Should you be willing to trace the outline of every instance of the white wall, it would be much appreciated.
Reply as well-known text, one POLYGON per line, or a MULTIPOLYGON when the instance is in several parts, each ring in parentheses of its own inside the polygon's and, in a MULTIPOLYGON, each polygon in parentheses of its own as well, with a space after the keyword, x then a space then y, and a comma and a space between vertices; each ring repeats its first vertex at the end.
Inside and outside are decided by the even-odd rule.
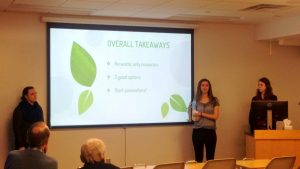
MULTIPOLYGON (((216 158, 229 157, 243 158, 244 154, 244 131, 248 130, 247 121, 250 101, 255 92, 258 79, 263 76, 270 77, 275 93, 281 100, 289 100, 289 114, 296 129, 300 129, 300 112, 298 103, 300 99, 300 81, 298 73, 300 69, 300 49, 296 47, 282 47, 275 44, 272 45, 272 56, 269 50, 269 42, 255 41, 254 26, 226 24, 216 24, 202 23, 195 31, 195 86, 200 78, 206 77, 212 81, 214 94, 220 99, 221 107, 221 116, 217 123, 218 143, 216 153, 216 158)), ((1 53, 0 70, 1 87, 0 102, 0 167, 3 166, 8 151, 12 149, 13 141, 11 126, 12 111, 18 103, 22 88, 27 85, 34 85, 38 92, 38 99, 45 112, 45 117, 47 112, 47 67, 46 44, 46 28, 45 23, 40 22, 40 16, 34 14, 0 13, 0 49, 1 53)), ((151 164, 174 161, 183 161, 193 159, 193 152, 191 138, 191 126, 182 126, 152 126, 121 128, 97 128, 75 129, 51 129, 50 145, 48 154, 58 159, 59 168, 74 168, 81 164, 79 157, 79 149, 84 140, 91 137, 97 137, 102 139, 106 142, 109 156, 114 164, 121 166, 126 164, 143 163, 151 164)))

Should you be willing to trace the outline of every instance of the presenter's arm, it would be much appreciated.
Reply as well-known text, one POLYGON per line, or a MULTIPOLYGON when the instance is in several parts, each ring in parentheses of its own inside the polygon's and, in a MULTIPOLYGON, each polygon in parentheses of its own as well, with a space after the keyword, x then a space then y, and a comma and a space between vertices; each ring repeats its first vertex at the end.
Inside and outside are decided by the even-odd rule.
POLYGON ((201 116, 209 119, 216 120, 219 118, 220 110, 220 106, 216 106, 215 105, 213 114, 209 114, 204 112, 201 113, 201 116))

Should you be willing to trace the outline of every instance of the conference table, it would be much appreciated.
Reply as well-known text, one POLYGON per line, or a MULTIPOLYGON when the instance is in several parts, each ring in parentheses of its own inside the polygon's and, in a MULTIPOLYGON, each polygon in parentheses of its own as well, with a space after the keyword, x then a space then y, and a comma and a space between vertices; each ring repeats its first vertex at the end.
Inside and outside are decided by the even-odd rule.
MULTIPOLYGON (((242 169, 256 169, 265 168, 267 165, 271 160, 269 159, 253 159, 249 160, 237 160, 236 162, 237 168, 242 169)), ((202 169, 205 164, 205 162, 201 163, 193 162, 189 163, 186 163, 185 165, 185 169, 202 169)), ((134 166, 134 169, 152 169, 156 166, 154 165, 146 165, 142 166, 134 166)))
POLYGON ((243 168, 248 169, 252 169, 265 168, 267 165, 271 160, 269 159, 256 159, 254 160, 237 160, 236 163, 237 166, 243 168))
MULTIPOLYGON (((270 159, 254 159, 252 160, 237 160, 236 162, 237 168, 246 169, 254 169, 265 168, 270 161, 270 159)), ((206 163, 188 163, 185 165, 185 169, 202 169, 205 164, 206 163)))

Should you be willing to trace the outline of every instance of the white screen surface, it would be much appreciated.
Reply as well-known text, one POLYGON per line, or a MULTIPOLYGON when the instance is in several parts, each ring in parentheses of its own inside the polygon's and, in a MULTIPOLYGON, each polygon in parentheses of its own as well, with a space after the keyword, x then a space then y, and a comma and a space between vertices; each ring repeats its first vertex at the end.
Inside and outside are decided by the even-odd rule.
POLYGON ((188 33, 182 33, 186 31, 177 32, 172 29, 164 29, 160 32, 143 31, 135 27, 134 31, 127 30, 122 30, 122 27, 114 27, 121 30, 96 29, 70 27, 48 26, 49 50, 49 104, 48 119, 51 127, 84 126, 119 125, 153 124, 176 123, 183 123, 188 122, 188 115, 186 111, 188 104, 192 97, 192 42, 192 30, 188 33), (172 30, 171 33, 164 30, 172 30))

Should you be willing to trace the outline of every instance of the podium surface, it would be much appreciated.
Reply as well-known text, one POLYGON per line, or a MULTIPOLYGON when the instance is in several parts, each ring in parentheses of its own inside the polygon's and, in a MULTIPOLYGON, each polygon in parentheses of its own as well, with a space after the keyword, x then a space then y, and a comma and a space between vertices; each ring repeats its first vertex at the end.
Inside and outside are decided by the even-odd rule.
POLYGON ((248 158, 261 159, 270 159, 274 157, 285 156, 296 156, 295 166, 294 168, 298 167, 300 164, 300 130, 255 130, 254 135, 246 134, 246 157, 248 158))

